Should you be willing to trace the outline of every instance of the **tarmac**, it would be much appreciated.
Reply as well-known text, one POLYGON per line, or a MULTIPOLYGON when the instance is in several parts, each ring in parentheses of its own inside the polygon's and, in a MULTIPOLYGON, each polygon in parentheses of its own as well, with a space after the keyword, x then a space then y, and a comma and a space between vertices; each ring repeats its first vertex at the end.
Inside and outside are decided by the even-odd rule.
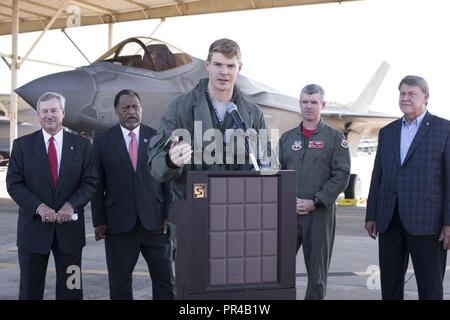
MULTIPOLYGON (((381 293, 379 287, 379 279, 377 275, 378 255, 378 242, 369 238, 364 228, 365 207, 338 206, 336 234, 328 281, 326 300, 381 300, 381 293)), ((16 242, 17 206, 6 193, 5 180, 6 167, 0 167, 0 300, 16 300, 18 296, 19 280, 19 271, 16 242)), ((108 281, 103 241, 95 241, 91 220, 90 205, 85 213, 86 221, 86 239, 87 243, 83 250, 82 280, 85 300, 109 300, 108 281)), ((133 275, 133 283, 134 299, 139 300, 152 300, 151 283, 144 258, 140 257, 133 275)), ((296 273, 296 281, 297 301, 304 298, 307 282, 307 277, 301 250, 297 256, 296 273)), ((53 257, 50 258, 48 268, 44 298, 50 300, 55 298, 54 291, 56 281, 53 257)), ((405 285, 405 299, 414 300, 418 299, 416 283, 411 262, 410 262, 405 285)), ((450 300, 450 265, 448 257, 446 276, 444 282, 444 300, 450 300)))

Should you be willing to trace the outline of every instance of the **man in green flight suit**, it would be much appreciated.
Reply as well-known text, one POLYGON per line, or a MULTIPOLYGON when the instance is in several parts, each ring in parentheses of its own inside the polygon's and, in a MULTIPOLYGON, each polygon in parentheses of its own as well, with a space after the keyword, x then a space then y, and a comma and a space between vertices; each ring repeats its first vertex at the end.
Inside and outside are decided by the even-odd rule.
POLYGON ((235 84, 236 78, 242 67, 240 47, 237 43, 229 39, 219 39, 211 44, 205 65, 209 75, 208 79, 201 79, 197 86, 187 93, 177 97, 170 102, 162 119, 158 133, 150 142, 149 153, 149 167, 153 176, 161 182, 171 182, 175 199, 183 198, 184 193, 187 170, 251 170, 253 166, 244 155, 244 161, 238 162, 236 157, 230 160, 227 156, 227 151, 224 145, 229 141, 230 137, 227 133, 235 127, 233 120, 228 112, 230 104, 234 104, 247 127, 256 135, 266 127, 262 112, 257 105, 246 100, 239 89, 235 84), (210 153, 212 161, 206 161, 205 153, 211 150, 210 145, 214 147, 214 151, 210 153), (212 130, 215 138, 208 141, 207 137, 212 130), (183 140, 178 138, 183 135, 183 140))
POLYGON ((298 126, 284 133, 281 137, 279 143, 279 155, 281 168, 296 170, 297 184, 296 188, 297 198, 296 208, 297 216, 297 252, 303 244, 303 251, 308 277, 308 282, 305 299, 324 299, 326 292, 327 276, 331 258, 335 234, 335 219, 336 207, 335 202, 339 194, 346 188, 350 173, 350 156, 346 139, 341 132, 326 125, 321 119, 321 110, 325 107, 324 92, 321 86, 314 84, 309 84, 302 89, 299 102, 303 120, 298 126))

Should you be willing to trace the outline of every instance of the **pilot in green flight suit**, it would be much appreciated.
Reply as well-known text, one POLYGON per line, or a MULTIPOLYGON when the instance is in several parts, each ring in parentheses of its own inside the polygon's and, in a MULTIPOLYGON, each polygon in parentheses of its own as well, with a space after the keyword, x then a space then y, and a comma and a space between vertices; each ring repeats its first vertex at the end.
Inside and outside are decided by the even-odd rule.
POLYGON ((319 85, 309 84, 302 89, 300 97, 300 107, 303 118, 302 124, 284 133, 281 137, 279 143, 279 155, 281 168, 296 170, 296 188, 297 202, 296 206, 297 218, 297 252, 302 245, 308 277, 308 282, 305 299, 324 299, 326 291, 327 276, 331 258, 335 234, 335 219, 336 207, 335 202, 339 194, 346 188, 350 174, 350 156, 346 139, 341 132, 326 125, 321 119, 320 114, 325 105, 323 89, 319 85))
POLYGON ((236 78, 241 68, 241 56, 240 49, 237 43, 229 39, 220 39, 211 44, 206 65, 209 78, 200 80, 196 87, 189 92, 172 100, 162 118, 158 134, 154 136, 150 142, 148 166, 152 174, 158 181, 171 182, 174 199, 180 199, 184 195, 187 171, 195 170, 237 171, 250 170, 254 167, 247 162, 227 164, 223 161, 206 164, 201 155, 199 163, 193 154, 193 143, 184 141, 173 141, 168 143, 172 133, 177 129, 184 129, 201 147, 202 154, 209 141, 202 141, 206 131, 215 128, 224 133, 224 142, 226 129, 234 128, 233 121, 224 108, 224 103, 231 102, 235 104, 248 128, 259 132, 266 127, 262 112, 257 105, 245 99, 239 88, 235 84, 236 78), (196 131, 196 123, 200 124, 200 130, 196 131))

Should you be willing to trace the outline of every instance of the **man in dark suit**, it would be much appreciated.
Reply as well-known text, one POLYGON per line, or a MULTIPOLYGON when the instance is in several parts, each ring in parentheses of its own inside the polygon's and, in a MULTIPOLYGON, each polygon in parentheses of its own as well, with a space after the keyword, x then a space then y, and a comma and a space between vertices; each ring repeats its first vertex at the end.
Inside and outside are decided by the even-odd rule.
POLYGON ((131 90, 122 90, 115 96, 114 105, 120 123, 94 139, 94 156, 99 177, 99 182, 96 195, 92 203, 92 210, 93 222, 97 239, 105 239, 105 247, 109 278, 110 295, 111 299, 133 299, 132 282, 132 273, 141 252, 147 263, 152 281, 153 299, 174 299, 174 279, 170 257, 171 247, 166 221, 167 217, 169 193, 166 188, 152 177, 147 167, 147 152, 149 139, 155 134, 155 130, 147 126, 141 124, 142 110, 140 99, 137 93, 131 90))
POLYGON ((43 299, 46 272, 50 250, 54 255, 57 279, 56 288, 56 299, 82 299, 81 266, 82 248, 85 244, 84 207, 94 195, 97 181, 90 142, 86 139, 63 130, 61 125, 64 115, 65 99, 59 93, 47 92, 41 96, 37 103, 37 115, 43 130, 18 138, 14 142, 6 178, 8 192, 19 207, 17 240, 20 271, 20 284, 19 299, 43 299))
POLYGON ((399 104, 404 116, 383 128, 379 133, 378 148, 374 165, 367 207, 365 228, 374 240, 379 232, 379 253, 382 299, 403 299, 405 274, 408 266, 409 255, 411 255, 419 292, 419 299, 443 299, 443 281, 445 272, 447 251, 450 247, 450 122, 431 114, 427 110, 429 94, 428 84, 423 78, 416 76, 406 76, 399 84, 400 97, 399 104))

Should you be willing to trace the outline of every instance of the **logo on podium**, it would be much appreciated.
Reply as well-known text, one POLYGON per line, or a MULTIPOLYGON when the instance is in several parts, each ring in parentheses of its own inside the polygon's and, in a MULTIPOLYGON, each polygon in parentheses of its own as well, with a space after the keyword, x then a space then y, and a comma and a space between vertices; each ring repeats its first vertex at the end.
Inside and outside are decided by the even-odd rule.
POLYGON ((199 184, 193 184, 193 198, 196 199, 203 199, 207 198, 207 184, 201 184, 197 183, 199 184))

